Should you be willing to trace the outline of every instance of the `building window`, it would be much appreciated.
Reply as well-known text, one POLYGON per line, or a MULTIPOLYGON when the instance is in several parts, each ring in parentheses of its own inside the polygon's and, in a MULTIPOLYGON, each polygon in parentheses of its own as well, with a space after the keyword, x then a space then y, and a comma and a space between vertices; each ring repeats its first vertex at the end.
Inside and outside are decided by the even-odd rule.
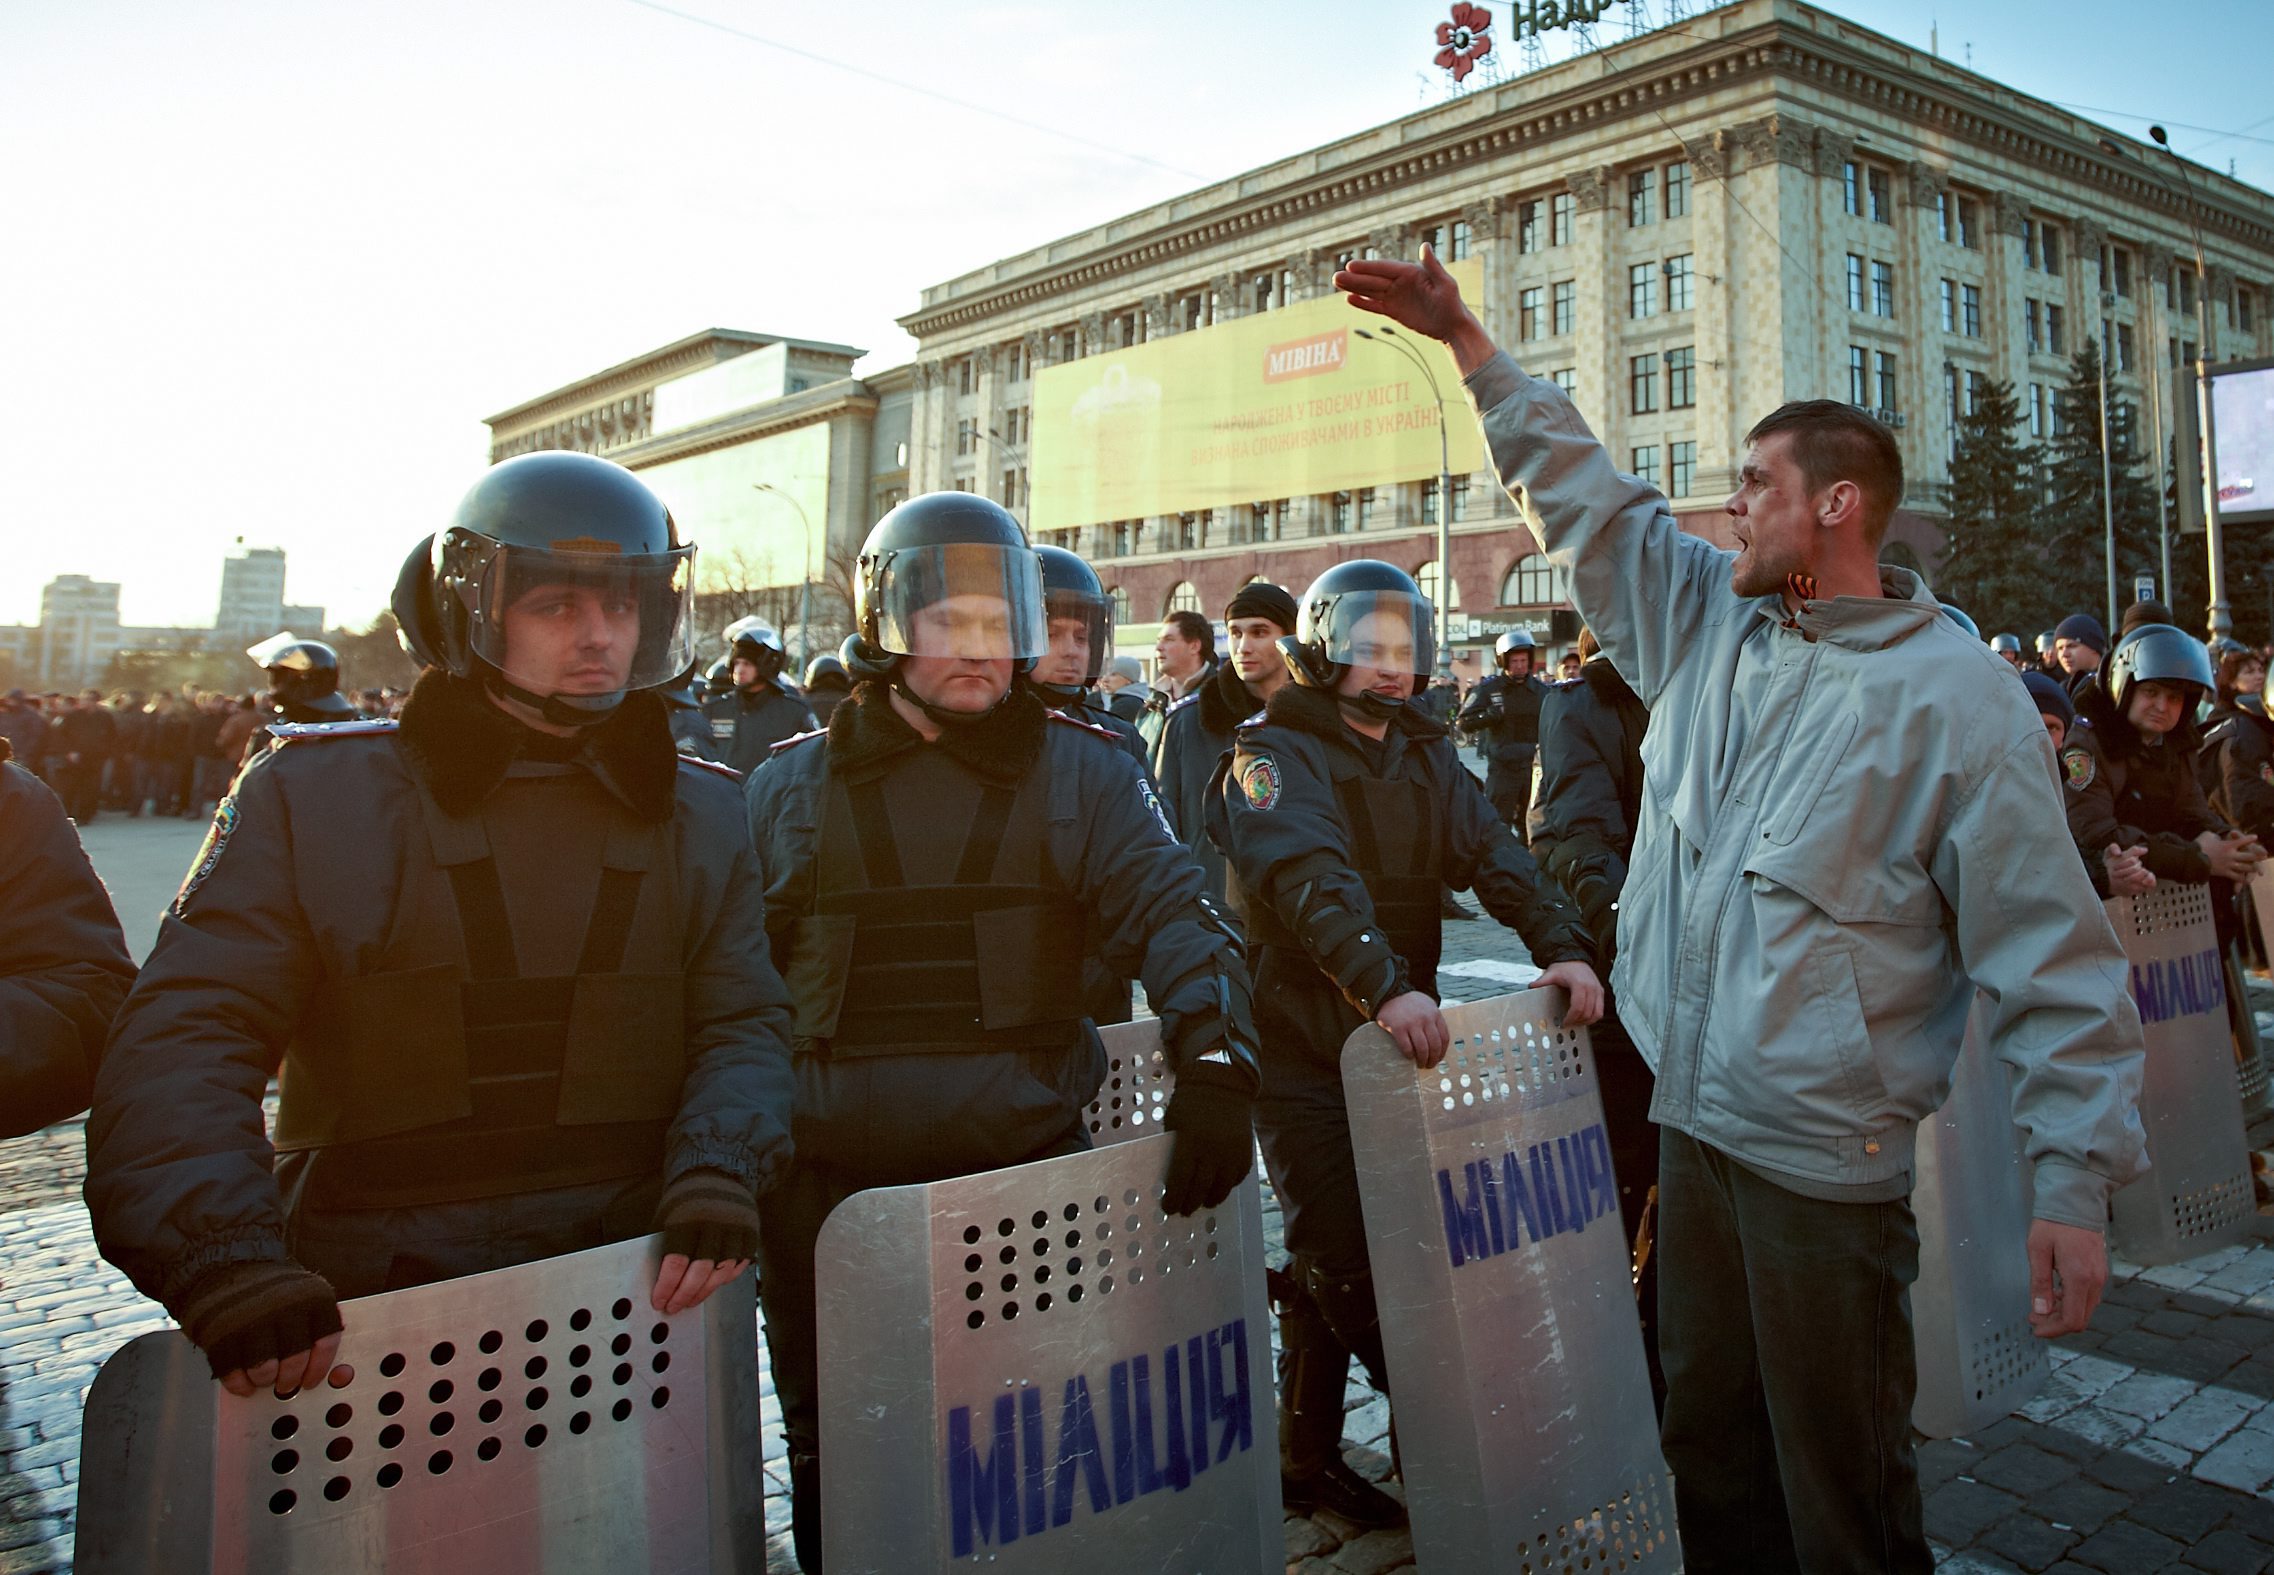
POLYGON ((2047 302, 2045 309, 2046 345, 2050 354, 2065 354, 2064 312, 2062 307, 2047 302))
POLYGON ((1537 198, 1519 202, 1517 209, 1517 236, 1519 253, 1526 254, 1537 252, 1541 249, 1540 223, 1542 204, 1537 198))
POLYGON ((2111 248, 2114 281, 2113 285, 2114 293, 2121 298, 2130 299, 2133 287, 2133 267, 2131 254, 2121 247, 2111 248))
POLYGON ((2116 369, 2122 373, 2131 373, 2135 367, 2136 346, 2133 326, 2129 324, 2117 324, 2115 330, 2116 369))
POLYGON ((1669 478, 1668 497, 1676 499, 1688 498, 1693 492, 1696 463, 1696 441, 1673 442, 1669 447, 1669 478))
POLYGON ((2025 217, 2022 222, 2022 237, 2025 268, 2036 269, 2038 262, 2037 223, 2033 218, 2025 217))
POLYGON ((1957 287, 1954 281, 1944 278, 1940 283, 1940 325, 1943 332, 1952 333, 1957 332, 1957 287))
POLYGON ((962 416, 957 423, 957 441, 956 452, 958 456, 970 455, 976 445, 978 425, 976 418, 962 416))
POLYGON ((2037 300, 2028 298, 2025 302, 2025 346, 2030 353, 2038 353, 2042 347, 2041 307, 2037 300))
POLYGON ((1659 483, 1658 465, 1659 461, 1659 448, 1654 445, 1634 447, 1631 451, 1630 473, 1655 489, 1659 483))
POLYGON ((1869 372, 1867 351, 1861 346, 1849 346, 1848 353, 1849 403, 1861 407, 1869 405, 1869 372))
POLYGON ((1575 199, 1571 193, 1554 194, 1550 200, 1550 245, 1562 246, 1570 243, 1572 237, 1575 199))
POLYGON ((1340 534, 1348 533, 1352 525, 1352 495, 1347 491, 1339 491, 1331 495, 1330 518, 1331 533, 1340 534))
POLYGON ((2040 233, 2042 271, 2052 274, 2059 274, 2062 270, 2060 231, 2050 223, 2041 226, 2040 233))
POLYGON ((1856 254, 1846 254, 1846 292, 1848 309, 1853 312, 1865 311, 1865 289, 1866 267, 1864 258, 1856 254))
POLYGON ((1553 284, 1551 297, 1552 315, 1551 333, 1557 336, 1567 335, 1573 332, 1575 316, 1575 281, 1563 281, 1553 284))
POLYGON ((1448 254, 1452 261, 1464 260, 1471 255, 1471 228, 1466 220, 1454 220, 1450 226, 1448 254))
POLYGON ((959 360, 958 366, 960 395, 967 396, 973 394, 975 387, 975 374, 973 358, 967 356, 959 360))
POLYGON ((1966 283, 1961 289, 1961 329, 1966 337, 1980 337, 1982 315, 1980 286, 1966 283))
POLYGON ((1870 221, 1880 224, 1892 224, 1891 179, 1886 171, 1874 168, 1867 171, 1867 189, 1870 221))
POLYGON ((1862 210, 1861 169, 1855 161, 1849 160, 1843 164, 1843 202, 1845 213, 1860 217, 1862 210))
POLYGON ((1664 355, 1667 381, 1667 408, 1671 410, 1692 408, 1695 404, 1695 377, 1696 355, 1693 345, 1668 350, 1664 355))
POLYGON ((1016 382, 1024 380, 1027 375, 1027 367, 1025 345, 1023 341, 1014 341, 1006 347, 1005 354, 1006 382, 1016 382))
POLYGON ((1651 261, 1629 265, 1630 319, 1646 319, 1654 315, 1656 306, 1656 285, 1657 265, 1651 261))
POLYGON ((1658 358, 1656 353, 1630 357, 1630 409, 1633 414, 1653 413, 1657 408, 1657 370, 1658 358))
POLYGON ((1200 612, 1200 599, 1196 587, 1187 580, 1176 585, 1169 595, 1163 609, 1164 619, 1170 614, 1182 611, 1200 612))
POLYGON ((1107 593, 1111 604, 1113 621, 1117 625, 1126 625, 1132 621, 1132 609, 1130 595, 1125 587, 1113 586, 1107 593))
POLYGON ((1939 190, 1936 195, 1938 238, 1946 244, 1954 240, 1954 204, 1951 194, 1946 190, 1939 190))
POLYGON ((1541 338, 1543 325, 1542 318, 1544 291, 1540 286, 1523 288, 1519 293, 1519 338, 1527 342, 1541 338))
POLYGON ((1534 553, 1520 559, 1512 569, 1502 587, 1502 606, 1552 606, 1565 600, 1565 585, 1563 577, 1544 555, 1534 553))
POLYGON ((1022 506, 1025 471, 1015 468, 1008 468, 1001 472, 1003 506, 1014 509, 1022 506))
MULTIPOLYGON (((1437 520, 1437 496, 1439 483, 1437 478, 1428 478, 1421 485, 1421 521, 1426 524, 1434 524, 1437 520)), ((1452 479, 1452 520, 1457 522, 1467 517, 1468 477, 1458 477, 1452 479)))
POLYGON ((2250 290, 2238 286, 2235 293, 2236 326, 2240 332, 2254 332, 2254 297, 2250 290))
POLYGON ((1567 367, 1550 372, 1549 379, 1569 398, 1576 399, 1576 369, 1567 367))
POLYGON ((1671 312, 1691 310, 1693 306, 1693 258, 1689 253, 1668 258, 1664 266, 1667 285, 1667 309, 1671 312))
POLYGON ((1871 264, 1872 278, 1872 312, 1884 318, 1893 318, 1895 314, 1895 298, 1893 264, 1875 261, 1871 264))
POLYGON ((1959 229, 1959 242, 1964 249, 1979 249, 1979 205, 1974 199, 1962 197, 1957 202, 1959 229))
POLYGON ((1894 352, 1880 351, 1876 355, 1878 401, 1877 408, 1891 413, 1898 409, 1898 396, 1897 358, 1894 352))
POLYGON ((1358 529, 1364 530, 1374 525, 1377 505, 1377 489, 1370 487, 1359 490, 1356 496, 1356 522, 1358 529))
POLYGON ((2046 388, 2044 384, 2033 382, 2029 385, 2028 421, 2031 438, 2041 438, 2045 436, 2046 388))
POLYGON ((1966 414, 1971 415, 1977 411, 1987 388, 1987 380, 1984 374, 1970 369, 1964 375, 1964 408, 1966 414))
POLYGON ((1647 226, 1655 222, 1655 170, 1645 169, 1629 173, 1627 187, 1629 227, 1647 226))
POLYGON ((1666 167, 1664 178, 1664 213, 1668 220, 1686 216, 1691 174, 1688 161, 1676 161, 1666 167))

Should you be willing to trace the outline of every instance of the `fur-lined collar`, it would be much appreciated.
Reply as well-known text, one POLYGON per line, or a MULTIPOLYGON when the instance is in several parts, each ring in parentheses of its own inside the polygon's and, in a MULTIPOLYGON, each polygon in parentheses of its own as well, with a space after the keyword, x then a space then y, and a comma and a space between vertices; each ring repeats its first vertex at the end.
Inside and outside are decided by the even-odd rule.
MULTIPOLYGON (((1355 731, 1347 726, 1345 711, 1333 693, 1290 680, 1277 691, 1263 709, 1269 722, 1330 739, 1340 739, 1355 731)), ((1445 737, 1445 729, 1409 703, 1399 710, 1391 722, 1391 730, 1421 741, 1445 737)))
MULTIPOLYGON (((475 812, 517 759, 547 749, 553 738, 522 726, 492 703, 477 680, 458 679, 434 667, 421 674, 401 713, 399 738, 411 764, 445 813, 461 817, 475 812)), ((678 759, 664 702, 656 693, 632 692, 606 721, 584 732, 581 751, 575 756, 642 819, 655 824, 670 821, 675 809, 678 759)))
MULTIPOLYGON (((1003 703, 981 720, 942 727, 938 745, 982 777, 1007 784, 1021 779, 1040 756, 1048 714, 1042 700, 1024 682, 1015 684, 1003 703)), ((893 708, 888 684, 868 679, 855 685, 849 699, 837 706, 827 727, 831 767, 838 772, 856 773, 924 740, 893 708)))
POLYGON ((1209 732, 1221 736, 1229 736, 1239 724, 1262 709, 1262 705, 1239 677, 1232 663, 1226 659, 1197 691, 1201 725, 1209 732))

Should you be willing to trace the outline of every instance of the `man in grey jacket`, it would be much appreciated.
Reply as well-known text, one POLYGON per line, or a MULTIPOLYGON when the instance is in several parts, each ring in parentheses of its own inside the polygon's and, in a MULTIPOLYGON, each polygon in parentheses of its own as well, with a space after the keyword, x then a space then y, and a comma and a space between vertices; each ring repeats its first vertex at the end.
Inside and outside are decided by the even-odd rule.
POLYGON ((1943 616, 1917 576, 1876 562, 1902 484, 1900 453, 1877 422, 1828 400, 1787 405, 1753 428, 1729 505, 1738 554, 1683 533, 1654 488, 1617 472, 1564 393, 1501 355, 1429 252, 1421 263, 1358 261, 1335 278, 1356 304, 1449 344, 1480 414, 1499 475, 1611 660, 1650 711, 1641 824, 1622 901, 1614 986, 1624 1024, 1658 1075, 1652 1115, 1662 1126, 1661 1342, 1669 1388, 1662 1433, 1691 1569, 1929 1569, 1908 1421, 1916 1386, 1906 1290, 1918 1269, 1909 1199, 1917 1124, 1940 1105, 1976 992, 1991 1004, 1990 1046, 2013 1072, 2015 1109, 2037 1177, 2031 1233, 2032 1327, 2045 1338, 2084 1328, 2104 1284, 2107 1198, 2140 1170, 2141 1032, 2117 942, 2065 837, 2043 725, 1992 655, 1943 616))

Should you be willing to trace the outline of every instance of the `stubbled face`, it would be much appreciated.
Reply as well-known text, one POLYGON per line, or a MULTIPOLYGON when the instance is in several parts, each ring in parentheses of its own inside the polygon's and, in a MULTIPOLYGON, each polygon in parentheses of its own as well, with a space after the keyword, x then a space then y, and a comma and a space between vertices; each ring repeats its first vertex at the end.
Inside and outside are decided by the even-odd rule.
POLYGON ((1819 511, 1791 449, 1791 435, 1776 432, 1750 446, 1739 474, 1739 485, 1725 505, 1741 550, 1732 567, 1732 590, 1742 597, 1782 593, 1792 575, 1813 573, 1819 511))
POLYGON ((1393 609, 1377 609, 1361 617, 1352 629, 1351 660, 1337 687, 1338 693, 1354 699, 1368 693, 1398 703, 1411 696, 1415 683, 1415 639, 1411 621, 1403 612, 1393 609))
POLYGON ((1236 675, 1251 691, 1275 687, 1286 675, 1285 661, 1276 643, 1286 632, 1270 619, 1259 617, 1243 617, 1228 620, 1227 629, 1231 659, 1236 675))
POLYGON ((1201 648, 1198 641, 1187 637, 1172 623, 1163 629, 1156 642, 1156 654, 1162 673, 1180 680, 1197 671, 1201 664, 1201 648))
POLYGON ((2101 654, 2086 642, 2060 637, 2055 643, 2055 660, 2064 671, 2072 675, 2095 670, 2101 665, 2101 654))
POLYGON ((902 658, 902 678, 910 690, 927 703, 946 711, 979 716, 990 710, 1006 695, 1013 677, 1013 658, 1004 654, 1012 649, 1010 605, 1003 598, 972 594, 947 597, 917 611, 910 621, 911 642, 923 653, 902 658))
POLYGON ((603 695, 626 688, 639 640, 639 610, 636 598, 627 590, 563 583, 533 585, 505 607, 502 617, 505 640, 504 672, 516 685, 540 695, 603 695))
POLYGON ((2127 699, 2125 716, 2135 730, 2145 736, 2166 736, 2178 726, 2189 700, 2187 687, 2151 680, 2143 680, 2133 685, 2127 699))
POLYGON ((1036 664, 1032 675, 1035 682, 1074 689, 1083 685, 1088 675, 1091 652, 1090 626, 1088 620, 1077 617, 1057 617, 1049 620, 1049 651, 1036 664))

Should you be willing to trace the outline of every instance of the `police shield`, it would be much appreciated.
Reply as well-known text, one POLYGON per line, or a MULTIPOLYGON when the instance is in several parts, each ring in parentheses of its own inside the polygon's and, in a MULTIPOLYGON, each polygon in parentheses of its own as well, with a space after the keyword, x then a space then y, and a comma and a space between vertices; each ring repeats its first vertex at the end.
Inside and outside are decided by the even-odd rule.
POLYGON ((665 1318, 648 1305, 660 1240, 653 1238, 343 1303, 345 1330, 332 1380, 280 1401, 267 1391, 235 1399, 214 1383, 204 1358, 175 1330, 141 1336, 118 1351, 97 1375, 86 1403, 75 1565, 83 1575, 257 1571, 387 1575, 613 1575, 629 1569, 724 1575, 765 1561, 752 1277, 745 1274, 692 1311, 665 1318))
POLYGON ((2209 903, 2208 887, 2199 883, 2160 883, 2147 893, 2108 901, 2109 917, 2126 954, 2130 986, 2143 1025, 2146 1059, 2140 1105, 2151 1171, 2118 1191, 2113 1200, 2111 1246, 2133 1262, 2149 1266, 2184 1261, 2246 1238, 2256 1212, 2226 1005, 2226 975, 2209 903))
POLYGON ((1920 1126, 1912 1202, 1917 1221, 1919 1270, 1911 1295, 1918 1381, 1912 1423, 1934 1439, 1967 1435, 2015 1410, 2040 1388, 2050 1371, 2049 1357, 2029 1326, 2028 1197, 2006 1070, 1991 1059, 1984 1036, 1985 1008, 1978 1000, 1969 1022, 1945 1104, 1920 1126))
POLYGON ((849 1198, 828 1217, 816 1248, 823 1518, 827 1564, 834 1575, 904 1575, 979 1560, 998 1570, 1060 1573, 1077 1567, 1251 1573, 1284 1568, 1259 1187, 1252 1176, 1216 1209, 1177 1219, 1159 1208, 1171 1139, 1162 1133, 1077 1154, 943 1182, 870 1190, 849 1198))
POLYGON ((1149 1017, 1096 1030, 1107 1056, 1106 1075, 1084 1118, 1093 1143, 1102 1146, 1154 1134, 1165 1112, 1167 1098, 1173 1087, 1173 1075, 1161 1046, 1159 1018, 1149 1017))
POLYGON ((1423 1569, 1674 1570, 1680 1566, 1671 1481, 1660 1453, 1607 1134, 1587 1033, 1558 1026, 1562 991, 1534 990, 1445 1010, 1453 1047, 1440 1067, 1419 1071, 1377 1026, 1362 1027, 1344 1045, 1343 1070, 1417 1558, 1423 1569))

